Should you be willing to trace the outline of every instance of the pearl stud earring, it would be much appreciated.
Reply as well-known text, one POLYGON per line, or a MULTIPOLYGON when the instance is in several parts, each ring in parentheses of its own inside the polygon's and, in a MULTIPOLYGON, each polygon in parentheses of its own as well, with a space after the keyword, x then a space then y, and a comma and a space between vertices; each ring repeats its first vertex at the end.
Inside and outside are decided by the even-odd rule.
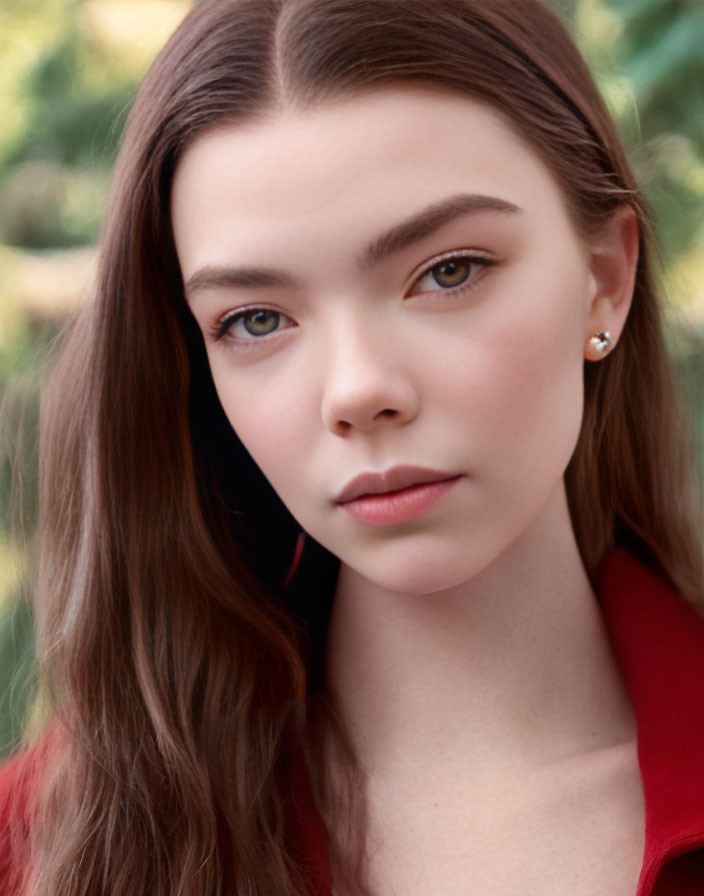
POLYGON ((612 338, 609 331, 599 331, 589 338, 589 342, 590 344, 598 354, 604 355, 612 346, 612 338))

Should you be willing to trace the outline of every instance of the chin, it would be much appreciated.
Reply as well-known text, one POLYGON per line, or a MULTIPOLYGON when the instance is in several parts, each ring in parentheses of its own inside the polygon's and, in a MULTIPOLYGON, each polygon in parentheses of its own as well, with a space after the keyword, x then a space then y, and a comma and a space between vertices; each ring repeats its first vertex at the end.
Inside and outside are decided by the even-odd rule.
POLYGON ((363 579, 378 589, 394 594, 417 596, 442 592, 462 586, 489 567, 505 549, 507 538, 496 537, 507 533, 486 530, 469 533, 465 531, 419 532, 408 538, 371 539, 363 543, 329 544, 327 549, 337 556, 360 587, 363 579))
POLYGON ((384 565, 367 566, 350 564, 355 573, 379 588, 391 593, 412 596, 428 595, 446 591, 457 587, 467 582, 483 568, 485 564, 478 562, 472 564, 467 557, 463 558, 464 562, 458 565, 456 556, 453 563, 444 562, 441 558, 427 558, 423 560, 417 556, 410 562, 395 562, 384 565))

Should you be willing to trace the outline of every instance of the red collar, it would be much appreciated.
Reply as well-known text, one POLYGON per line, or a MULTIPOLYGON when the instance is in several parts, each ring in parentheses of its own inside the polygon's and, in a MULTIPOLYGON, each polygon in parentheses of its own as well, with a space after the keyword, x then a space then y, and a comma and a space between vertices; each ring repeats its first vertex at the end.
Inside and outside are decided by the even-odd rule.
MULTIPOLYGON (((604 565, 600 582, 599 599, 617 660, 620 666, 636 717, 639 761, 645 802, 646 827, 644 860, 636 896, 649 896, 661 870, 671 859, 704 846, 704 620, 669 587, 625 551, 617 551, 604 565)), ((704 870, 698 883, 704 893, 704 870)))
MULTIPOLYGON (((704 847, 704 619, 653 573, 622 549, 609 556, 600 573, 598 597, 615 655, 624 678, 636 718, 639 762, 644 795, 646 820, 644 857, 636 896, 687 896, 704 893, 704 862, 683 855, 704 847)), ((303 834, 313 895, 328 896, 331 892, 327 863, 326 836, 308 793, 298 792, 299 817, 304 818, 303 834)))

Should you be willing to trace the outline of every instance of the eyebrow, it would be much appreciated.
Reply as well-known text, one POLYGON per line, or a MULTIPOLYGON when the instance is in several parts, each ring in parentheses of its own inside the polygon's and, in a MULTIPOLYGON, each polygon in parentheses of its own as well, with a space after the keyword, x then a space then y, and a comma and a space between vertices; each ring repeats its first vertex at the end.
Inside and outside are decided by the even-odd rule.
POLYGON ((477 194, 459 194, 432 204, 387 231, 375 239, 368 245, 359 258, 359 267, 364 270, 374 266, 389 256, 430 235, 447 223, 461 216, 489 212, 516 213, 521 210, 512 203, 496 197, 477 194))
MULTIPOLYGON (((515 214, 521 211, 518 206, 497 197, 479 194, 458 194, 431 204, 373 239, 358 257, 358 264, 361 270, 368 270, 393 254, 429 236, 451 221, 464 216, 490 212, 496 213, 515 214)), ((269 268, 205 266, 194 273, 184 285, 186 295, 208 288, 298 287, 298 281, 285 271, 269 268)))

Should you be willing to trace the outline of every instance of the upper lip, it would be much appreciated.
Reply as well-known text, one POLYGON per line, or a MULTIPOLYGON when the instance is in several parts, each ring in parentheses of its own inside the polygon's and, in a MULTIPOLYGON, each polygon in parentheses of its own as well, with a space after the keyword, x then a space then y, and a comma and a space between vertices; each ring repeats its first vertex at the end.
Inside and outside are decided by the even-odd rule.
POLYGON ((367 472, 354 477, 341 491, 335 498, 335 502, 339 504, 351 501, 364 495, 379 494, 401 490, 416 485, 441 481, 454 478, 454 474, 420 467, 406 466, 397 466, 380 473, 367 472))

